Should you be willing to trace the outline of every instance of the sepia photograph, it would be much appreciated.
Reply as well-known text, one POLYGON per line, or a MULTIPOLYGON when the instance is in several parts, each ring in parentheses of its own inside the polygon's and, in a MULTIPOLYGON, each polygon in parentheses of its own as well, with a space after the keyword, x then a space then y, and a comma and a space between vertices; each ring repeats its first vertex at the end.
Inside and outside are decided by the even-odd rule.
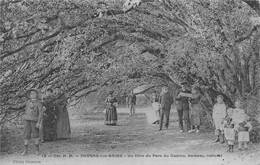
POLYGON ((0 165, 123 165, 245 165, 260 165, 260 0, 0 0, 0 165))

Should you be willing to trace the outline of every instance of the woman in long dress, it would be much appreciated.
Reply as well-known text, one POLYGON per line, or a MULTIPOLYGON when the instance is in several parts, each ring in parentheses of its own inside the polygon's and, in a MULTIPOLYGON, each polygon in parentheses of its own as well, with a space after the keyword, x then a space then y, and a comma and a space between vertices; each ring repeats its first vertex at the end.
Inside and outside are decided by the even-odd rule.
POLYGON ((42 141, 49 141, 56 140, 57 136, 57 127, 56 129, 57 123, 57 111, 54 105, 53 100, 53 90, 51 89, 47 89, 47 95, 43 100, 43 106, 45 107, 45 111, 43 113, 43 124, 42 122, 43 129, 42 136, 42 141))
POLYGON ((111 91, 110 90, 109 95, 106 99, 106 117, 105 124, 108 125, 116 125, 117 123, 117 111, 116 109, 117 105, 117 101, 115 97, 114 98, 113 93, 115 92, 111 91))
POLYGON ((59 88, 58 91, 59 95, 56 102, 55 101, 55 106, 58 112, 57 119, 57 139, 66 139, 70 138, 71 131, 70 126, 70 122, 68 113, 67 108, 67 106, 68 102, 66 97, 64 93, 60 94, 59 88))
POLYGON ((190 119, 192 127, 193 128, 189 131, 187 132, 192 132, 196 131, 196 133, 200 132, 200 126, 202 125, 203 121, 203 108, 201 104, 202 98, 202 93, 199 87, 194 87, 192 90, 192 98, 190 100, 190 119))

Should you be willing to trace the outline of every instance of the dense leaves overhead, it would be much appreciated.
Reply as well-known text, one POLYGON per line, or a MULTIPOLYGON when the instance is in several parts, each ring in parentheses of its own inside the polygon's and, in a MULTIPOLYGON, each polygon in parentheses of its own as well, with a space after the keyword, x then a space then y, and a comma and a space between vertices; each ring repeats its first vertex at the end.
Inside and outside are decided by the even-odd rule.
POLYGON ((64 86, 68 97, 72 100, 79 99, 102 88, 120 84, 125 85, 126 89, 131 90, 137 85, 159 81, 171 84, 173 88, 178 86, 178 81, 187 80, 193 83, 198 80, 202 81, 204 85, 223 91, 229 95, 236 93, 251 92, 255 90, 257 86, 254 76, 256 72, 257 60, 254 60, 259 52, 259 37, 258 10, 257 5, 253 7, 240 0, 235 1, 229 0, 220 1, 202 0, 136 0, 116 1, 112 0, 94 1, 74 0, 70 1, 58 0, 1 0, 0 5, 1 9, 0 24, 0 87, 1 91, 0 100, 2 114, 6 114, 8 105, 22 101, 26 90, 30 88, 39 88, 43 90, 49 87, 64 86), (248 85, 251 89, 243 89, 248 85), (127 86, 132 83, 132 88, 127 86))

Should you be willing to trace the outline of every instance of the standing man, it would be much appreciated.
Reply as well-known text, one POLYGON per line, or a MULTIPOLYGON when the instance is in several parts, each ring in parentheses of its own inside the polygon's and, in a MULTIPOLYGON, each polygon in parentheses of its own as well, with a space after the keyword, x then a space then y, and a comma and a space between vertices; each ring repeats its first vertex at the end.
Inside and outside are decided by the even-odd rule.
POLYGON ((130 95, 128 97, 128 108, 130 105, 130 115, 128 116, 135 116, 135 111, 136 99, 136 95, 133 94, 133 91, 131 91, 130 95))
POLYGON ((190 94, 191 94, 191 92, 188 88, 188 83, 186 82, 182 82, 182 89, 179 91, 178 92, 177 99, 176 97, 177 105, 178 118, 179 122, 180 132, 187 132, 189 131, 191 126, 190 125, 189 108, 189 98, 182 95, 179 93, 190 94))
POLYGON ((168 129, 169 123, 169 118, 171 106, 173 102, 173 98, 169 91, 169 88, 166 86, 162 88, 161 102, 161 106, 160 123, 160 127, 159 131, 163 130, 162 129, 164 114, 166 118, 166 121, 165 125, 166 129, 168 129))

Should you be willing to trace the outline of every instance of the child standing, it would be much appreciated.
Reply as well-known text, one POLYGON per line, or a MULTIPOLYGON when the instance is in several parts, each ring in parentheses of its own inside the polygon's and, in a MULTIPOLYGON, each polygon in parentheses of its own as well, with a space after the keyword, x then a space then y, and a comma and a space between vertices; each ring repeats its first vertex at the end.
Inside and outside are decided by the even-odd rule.
POLYGON ((223 124, 224 118, 225 118, 227 113, 226 110, 226 106, 223 100, 224 100, 223 96, 222 95, 218 95, 217 98, 217 103, 214 105, 213 110, 213 119, 215 127, 215 132, 216 138, 215 142, 225 143, 224 142, 224 137, 223 124))
POLYGON ((33 138, 35 139, 35 144, 36 150, 35 154, 38 155, 39 155, 39 141, 40 139, 39 134, 39 130, 41 126, 42 116, 42 104, 41 104, 39 99, 37 90, 32 89, 32 90, 29 91, 30 95, 30 99, 27 101, 23 103, 18 106, 14 107, 9 107, 12 109, 20 109, 25 108, 25 113, 23 117, 24 121, 24 142, 25 148, 22 154, 22 155, 26 155, 28 152, 28 147, 29 141, 31 138, 31 134, 33 134, 33 138))
POLYGON ((152 104, 152 107, 156 115, 157 119, 157 121, 153 123, 158 124, 159 124, 160 116, 160 105, 158 101, 159 101, 158 98, 155 98, 155 100, 152 104))
POLYGON ((228 152, 233 152, 234 145, 235 139, 235 134, 234 123, 231 117, 232 117, 233 113, 233 109, 232 108, 228 108, 230 109, 227 109, 227 115, 224 120, 224 134, 227 141, 228 147, 227 153, 228 152))
POLYGON ((249 132, 251 131, 252 127, 251 123, 247 120, 249 120, 249 116, 245 113, 245 110, 241 108, 241 103, 239 100, 235 102, 235 107, 234 112, 232 117, 234 121, 235 127, 235 129, 238 133, 238 145, 239 143, 238 149, 241 150, 242 150, 242 145, 244 145, 244 147, 247 151, 248 147, 247 144, 249 141, 249 132))

